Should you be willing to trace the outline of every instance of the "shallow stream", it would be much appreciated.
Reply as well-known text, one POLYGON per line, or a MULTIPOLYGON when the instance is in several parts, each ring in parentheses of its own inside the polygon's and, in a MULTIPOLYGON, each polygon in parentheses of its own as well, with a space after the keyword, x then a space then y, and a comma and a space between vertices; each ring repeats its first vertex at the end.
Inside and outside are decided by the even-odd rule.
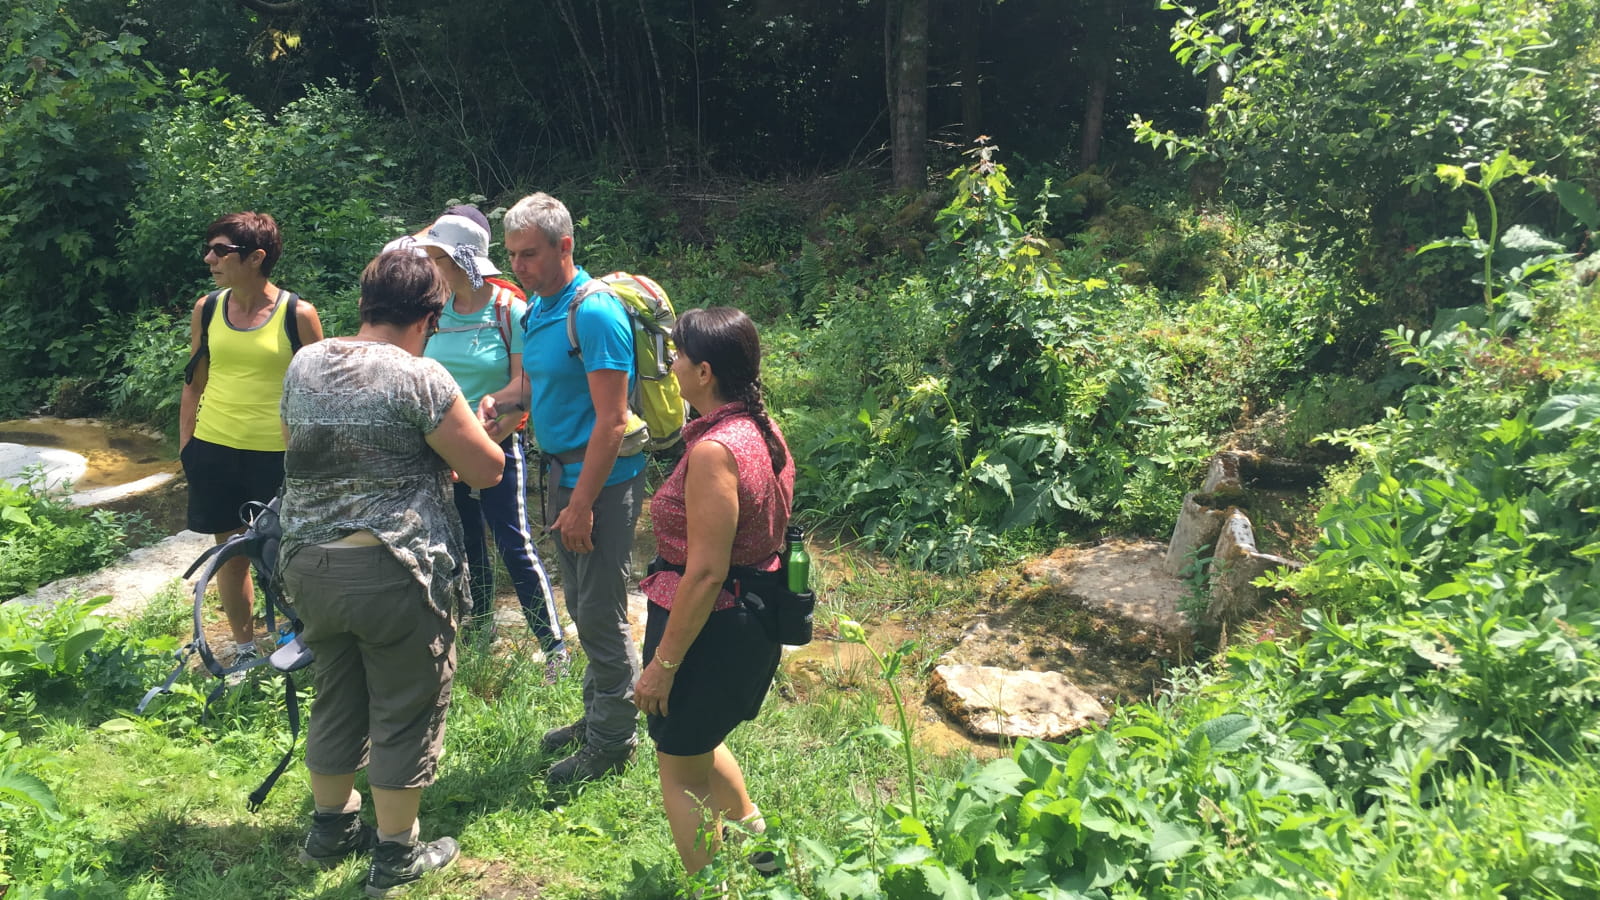
POLYGON ((79 490, 109 487, 139 480, 155 474, 178 472, 176 448, 164 439, 145 430, 88 419, 37 418, 0 421, 0 442, 70 451, 83 456, 88 468, 73 486, 79 490))

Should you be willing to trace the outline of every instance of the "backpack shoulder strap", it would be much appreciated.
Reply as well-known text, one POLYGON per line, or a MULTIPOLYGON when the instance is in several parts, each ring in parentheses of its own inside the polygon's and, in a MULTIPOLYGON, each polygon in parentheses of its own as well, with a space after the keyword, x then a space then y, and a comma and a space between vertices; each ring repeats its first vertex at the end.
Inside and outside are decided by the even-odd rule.
POLYGON ((215 315, 219 300, 226 295, 229 289, 217 289, 206 294, 202 308, 198 347, 185 366, 184 379, 185 384, 190 384, 201 359, 209 356, 209 329, 215 315))
POLYGON ((570 346, 569 356, 581 356, 576 327, 576 317, 578 308, 586 298, 596 293, 613 293, 608 284, 598 277, 592 279, 577 289, 573 299, 569 304, 567 312, 566 328, 570 346))
POLYGON ((297 306, 300 299, 299 295, 291 291, 285 299, 286 303, 284 326, 290 344, 291 356, 303 346, 298 326, 297 306))
POLYGON ((496 286, 493 292, 494 315, 499 332, 508 354, 512 352, 511 292, 504 288, 496 286))

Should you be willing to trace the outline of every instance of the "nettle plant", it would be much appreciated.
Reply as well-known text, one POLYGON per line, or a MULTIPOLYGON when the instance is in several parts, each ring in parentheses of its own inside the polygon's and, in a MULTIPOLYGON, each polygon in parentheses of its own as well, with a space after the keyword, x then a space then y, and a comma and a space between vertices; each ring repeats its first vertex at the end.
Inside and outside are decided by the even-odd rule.
MULTIPOLYGON (((947 570, 972 569, 1001 548, 1006 531, 1060 525, 1069 514, 1092 515, 1125 479, 1134 455, 1118 443, 1128 437, 1113 430, 1160 404, 1152 399, 1141 359, 1107 359, 1095 352, 1096 330, 1087 325, 1123 291, 1104 278, 1074 279, 1055 261, 1037 226, 1020 221, 1004 168, 993 160, 992 146, 973 150, 974 162, 953 174, 955 198, 938 216, 943 274, 890 293, 888 317, 907 336, 932 341, 920 349, 920 373, 895 363, 888 378, 870 386, 853 416, 810 418, 799 433, 812 509, 853 522, 870 545, 894 550, 916 563, 947 570)), ((907 355, 899 345, 862 354, 871 360, 907 355)), ((822 310, 821 325, 827 331, 831 315, 856 316, 860 309, 822 310)))

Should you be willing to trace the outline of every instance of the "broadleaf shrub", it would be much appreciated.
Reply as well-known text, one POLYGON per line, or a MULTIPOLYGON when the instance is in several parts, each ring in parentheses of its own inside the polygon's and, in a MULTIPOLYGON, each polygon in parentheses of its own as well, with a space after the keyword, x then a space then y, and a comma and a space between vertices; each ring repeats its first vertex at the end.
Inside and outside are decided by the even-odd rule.
MULTIPOLYGON (((1060 745, 1023 741, 1005 758, 977 765, 954 780, 926 779, 917 803, 899 798, 849 822, 846 839, 829 846, 801 840, 796 867, 815 896, 1057 898, 1538 896, 1577 899, 1600 893, 1600 703, 1600 364, 1587 340, 1600 326, 1600 289, 1560 277, 1529 287, 1540 326, 1515 335, 1463 325, 1435 334, 1392 332, 1389 349, 1419 378, 1381 422, 1342 435, 1366 471, 1322 510, 1316 558, 1280 583, 1305 605, 1296 628, 1290 609, 1254 634, 1246 631, 1213 666, 1174 672, 1172 693, 1117 709, 1109 725, 1060 745)), ((787 897, 795 886, 786 880, 745 887, 745 897, 787 897)))
POLYGON ((1319 314, 1337 291, 1316 268, 1285 257, 1259 260, 1264 274, 1235 286, 1218 285, 1184 301, 1122 280, 1118 269, 1091 252, 1063 252, 1041 236, 1045 221, 1022 222, 1004 169, 986 146, 952 176, 953 200, 938 216, 935 275, 887 276, 875 285, 845 285, 816 310, 817 329, 798 338, 810 381, 781 389, 783 399, 801 408, 790 415, 805 509, 852 526, 869 545, 939 569, 965 571, 1005 553, 1009 542, 1028 532, 1104 526, 1165 531, 1193 474, 1221 435, 1240 420, 1252 399, 1271 392, 1328 338, 1327 319, 1319 314))

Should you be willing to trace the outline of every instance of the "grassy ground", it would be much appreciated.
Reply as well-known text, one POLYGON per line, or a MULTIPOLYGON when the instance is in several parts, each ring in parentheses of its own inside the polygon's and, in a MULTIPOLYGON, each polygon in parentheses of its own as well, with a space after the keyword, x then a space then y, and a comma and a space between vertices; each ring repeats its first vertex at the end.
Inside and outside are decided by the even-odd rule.
MULTIPOLYGON (((324 874, 294 861, 310 810, 308 782, 298 757, 258 814, 246 810, 245 798, 270 769, 289 740, 280 680, 269 676, 238 686, 200 722, 200 693, 186 690, 159 702, 144 719, 84 710, 79 703, 41 699, 25 741, 50 761, 41 775, 52 786, 67 818, 53 847, 72 856, 74 847, 104 847, 106 884, 79 895, 201 900, 353 896, 359 889, 365 865, 355 860, 324 874)), ((625 774, 564 797, 548 794, 542 774, 554 760, 537 749, 543 730, 575 719, 581 706, 578 672, 554 686, 545 686, 530 641, 501 641, 494 656, 463 647, 440 778, 423 796, 423 836, 456 835, 464 848, 461 863, 431 880, 417 895, 444 898, 664 898, 676 896, 684 881, 661 809, 654 754, 642 735, 639 760, 625 774)), ((857 732, 880 721, 880 687, 856 655, 830 654, 821 640, 799 666, 782 670, 759 719, 738 729, 728 742, 744 766, 752 795, 781 833, 832 842, 847 818, 873 809, 905 790, 900 756, 857 732)), ((970 591, 924 583, 923 576, 874 569, 875 598, 839 591, 842 608, 868 618, 970 598, 970 591)), ((186 601, 173 590, 129 628, 141 633, 184 633, 186 601)), ((970 757, 966 747, 944 740, 922 763, 929 772, 952 774, 970 757)), ((755 875, 738 865, 731 872, 731 888, 755 875)))

